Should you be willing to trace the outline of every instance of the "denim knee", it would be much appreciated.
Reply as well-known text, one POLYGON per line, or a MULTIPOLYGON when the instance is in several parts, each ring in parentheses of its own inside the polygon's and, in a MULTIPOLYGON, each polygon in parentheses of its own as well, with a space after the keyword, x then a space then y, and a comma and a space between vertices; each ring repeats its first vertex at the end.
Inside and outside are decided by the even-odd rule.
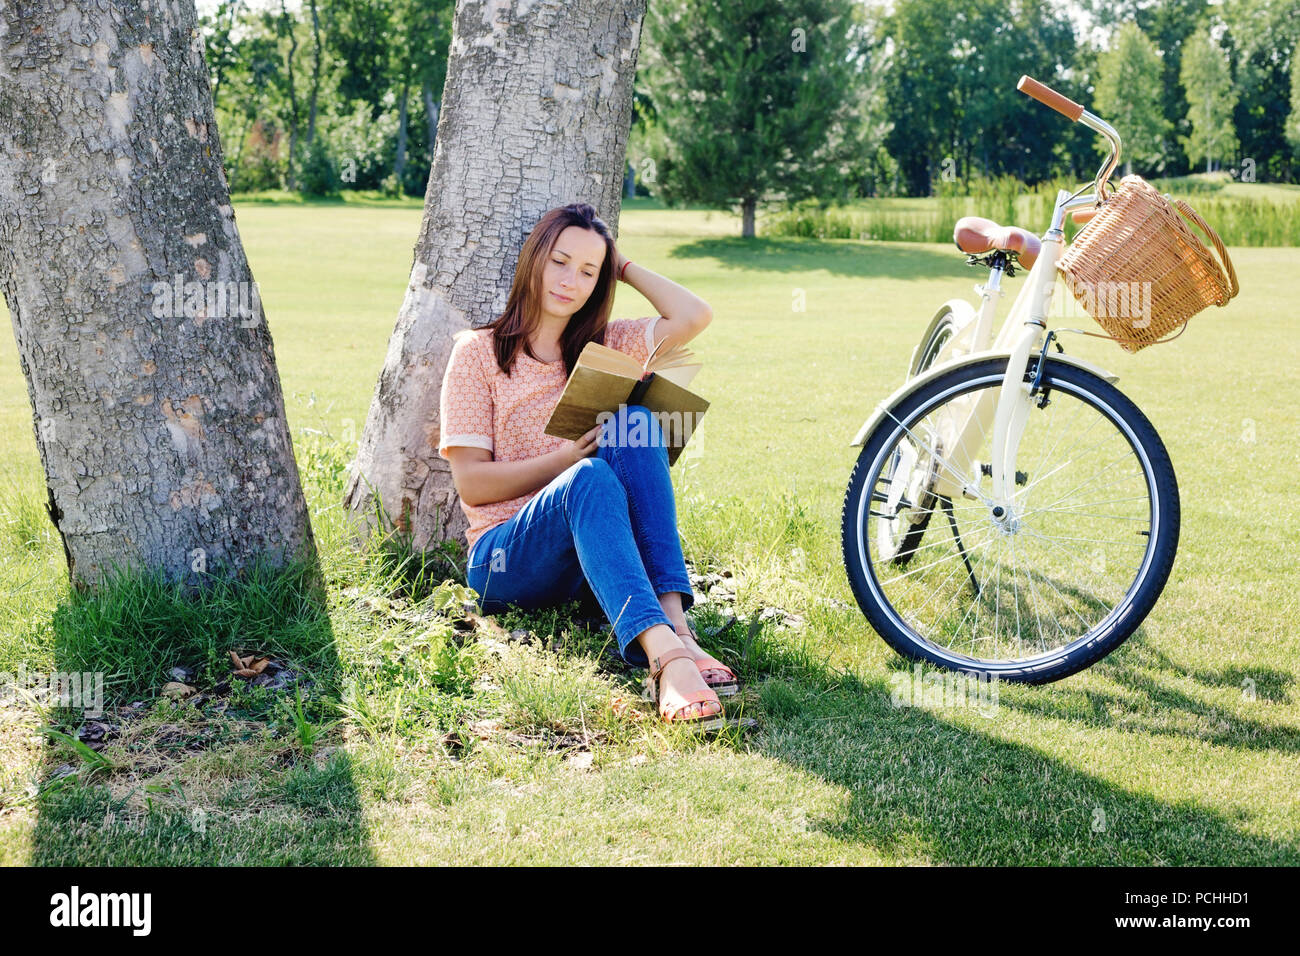
POLYGON ((602 442, 608 436, 608 443, 620 448, 664 447, 666 443, 658 417, 646 406, 638 404, 620 406, 617 412, 610 414, 602 423, 606 424, 606 430, 602 434, 602 442))
POLYGON ((565 514, 569 515, 568 505, 570 494, 593 494, 620 502, 626 507, 627 503, 626 489, 619 479, 610 463, 596 456, 590 456, 582 459, 570 467, 563 498, 565 505, 565 514))

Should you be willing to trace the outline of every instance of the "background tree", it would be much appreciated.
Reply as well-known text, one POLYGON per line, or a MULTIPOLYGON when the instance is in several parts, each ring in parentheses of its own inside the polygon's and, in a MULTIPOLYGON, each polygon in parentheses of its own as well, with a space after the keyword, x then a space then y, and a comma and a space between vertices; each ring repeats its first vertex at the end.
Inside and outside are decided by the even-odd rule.
POLYGON ((1292 148, 1296 157, 1300 159, 1300 70, 1294 66, 1300 61, 1300 44, 1292 52, 1291 59, 1292 65, 1289 103, 1290 109, 1286 129, 1286 137, 1292 148))
POLYGON ((575 201, 589 201, 614 230, 618 220, 633 82, 646 0, 574 0, 562 6, 514 1, 506 4, 461 0, 457 7, 436 152, 410 278, 349 477, 345 503, 367 530, 375 530, 376 511, 418 551, 458 537, 466 528, 447 462, 437 455, 439 392, 454 332, 492 320, 504 309, 522 242, 546 210, 575 201))
POLYGON ((297 21, 288 14, 287 0, 280 0, 280 16, 272 17, 267 13, 268 21, 274 24, 274 31, 287 45, 285 56, 285 68, 282 74, 284 94, 283 99, 287 107, 283 121, 288 129, 289 143, 287 161, 287 187, 291 190, 296 189, 297 142, 300 122, 296 83, 294 69, 298 46, 296 31, 297 21))
POLYGON ((1061 64, 1068 63, 1077 46, 1072 26, 1054 5, 1036 0, 1010 6, 997 0, 900 0, 884 26, 894 50, 887 71, 887 117, 894 122, 887 143, 912 194, 929 195, 937 180, 968 180, 971 175, 1015 174, 1033 183, 1049 176, 1058 160, 1052 145, 1073 132, 1031 108, 1014 87, 1020 75, 1028 74, 1068 93, 1077 92, 1076 83, 1058 75, 1061 64))
MULTIPOLYGON (((1190 131, 1187 115, 1187 98, 1182 82, 1182 58, 1185 42, 1198 27, 1205 24, 1210 4, 1207 0, 1082 0, 1083 9, 1109 34, 1124 23, 1134 22, 1154 45, 1159 54, 1162 74, 1160 86, 1161 113, 1170 124, 1170 133, 1179 143, 1190 131)), ((1190 169, 1187 158, 1181 151, 1169 150, 1165 157, 1164 173, 1168 175, 1182 175, 1190 169)))
MULTIPOLYGON (((1172 125, 1164 116, 1162 103, 1163 73, 1159 55, 1154 45, 1135 23, 1126 23, 1115 32, 1110 49, 1099 58, 1096 91, 1097 113, 1119 130, 1124 142, 1125 174, 1133 173, 1135 164, 1141 172, 1161 172, 1165 166, 1166 140, 1172 125)), ((1099 141, 1095 148, 1103 154, 1108 153, 1109 147, 1099 141)))
POLYGON ((314 558, 314 543, 292 449, 270 336, 238 233, 224 175, 208 79, 192 0, 143 7, 135 3, 45 1, 0 6, 0 28, 7 52, 0 59, 0 276, 31 401, 37 444, 47 483, 49 514, 61 536, 74 586, 94 586, 114 567, 159 569, 168 580, 198 582, 208 574, 231 574, 259 559, 314 558), (85 38, 96 37, 95 55, 89 55, 85 38))
POLYGON ((858 24, 850 0, 737 0, 722 5, 711 0, 674 0, 655 3, 647 20, 645 85, 654 106, 662 135, 655 148, 659 195, 668 203, 695 202, 719 209, 740 208, 743 236, 754 236, 756 205, 765 200, 795 201, 804 197, 837 193, 854 157, 853 134, 848 128, 856 97, 854 70, 848 56, 858 24))
MULTIPOLYGON (((1146 112, 1166 125, 1142 161, 1142 171, 1181 176, 1192 168, 1183 146, 1192 134, 1182 59, 1192 34, 1211 25, 1239 95, 1232 120, 1240 151, 1265 179, 1294 180, 1293 152, 1286 131, 1292 55, 1300 36, 1300 0, 1017 0, 897 0, 893 4, 851 3, 849 26, 830 39, 843 46, 843 63, 853 82, 832 101, 843 114, 825 123, 822 153, 772 120, 777 104, 794 102, 793 92, 776 95, 753 78, 773 68, 759 57, 732 59, 751 74, 734 98, 725 84, 726 58, 689 66, 711 85, 695 89, 665 70, 670 82, 654 82, 647 67, 637 81, 624 191, 678 201, 685 187, 703 195, 705 185, 725 195, 735 184, 711 184, 709 167, 726 167, 730 154, 723 137, 695 121, 703 114, 740 128, 761 97, 768 147, 775 140, 805 164, 802 171, 787 158, 760 164, 797 181, 825 173, 815 192, 820 201, 856 195, 931 194, 936 186, 969 192, 972 178, 1011 175, 1031 184, 1054 177, 1092 174, 1096 138, 1082 125, 1063 123, 1013 90, 1016 77, 1027 72, 1104 114, 1098 95, 1101 56, 1113 61, 1120 27, 1135 24, 1153 45, 1159 67, 1144 74, 1158 107, 1146 112), (705 178, 695 183, 678 167, 687 153, 705 178), (651 86, 665 102, 677 99, 676 115, 659 116, 651 86)), ((228 135, 229 178, 237 191, 284 188, 292 180, 307 194, 362 189, 421 196, 432 162, 454 0, 302 0, 219 0, 204 21, 218 120, 228 135)), ((732 10, 696 11, 703 1, 664 0, 671 55, 691 36, 716 35, 718 46, 745 49, 747 10, 764 17, 786 47, 794 42, 799 5, 752 0, 732 10)), ((822 102, 787 109, 823 125, 827 112, 822 102)), ((660 55, 652 22, 643 41, 643 64, 660 55)), ((764 187, 775 200, 809 193, 779 183, 764 187)), ((1129 144, 1144 131, 1124 128, 1128 110, 1115 119, 1129 144)))
POLYGON ((1181 81, 1187 96, 1187 116, 1191 130, 1190 135, 1180 138, 1189 158, 1193 162, 1205 159, 1207 173, 1212 170, 1214 160, 1236 155, 1237 141, 1232 122, 1232 115, 1238 96, 1233 84, 1227 57, 1210 36, 1209 28, 1205 27, 1191 37, 1183 48, 1181 81))
POLYGON ((1225 0, 1223 15, 1228 28, 1225 44, 1233 61, 1236 84, 1240 96, 1233 116, 1242 157, 1250 160, 1257 177, 1273 181, 1294 181, 1296 168, 1291 147, 1285 135, 1289 104, 1285 92, 1290 89, 1291 77, 1296 67, 1293 54, 1300 40, 1300 0, 1225 0))
POLYGON ((412 91, 421 98, 426 115, 427 147, 430 161, 436 134, 438 104, 436 97, 440 97, 446 74, 446 62, 454 0, 435 2, 428 0, 394 0, 393 17, 394 38, 392 46, 391 70, 396 84, 400 85, 398 137, 393 172, 395 190, 400 189, 406 178, 407 148, 409 113, 408 106, 412 91))

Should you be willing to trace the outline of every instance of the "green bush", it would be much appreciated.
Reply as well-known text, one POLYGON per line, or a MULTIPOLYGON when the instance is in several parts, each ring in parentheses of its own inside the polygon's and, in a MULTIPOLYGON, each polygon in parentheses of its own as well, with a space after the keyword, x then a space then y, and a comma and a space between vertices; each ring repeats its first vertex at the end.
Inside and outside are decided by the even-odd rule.
MULTIPOLYGON (((768 236, 952 243, 954 223, 963 216, 978 215, 1006 225, 1017 225, 1040 235, 1047 230, 1058 189, 1078 186, 1059 179, 1028 186, 1007 175, 996 179, 973 178, 969 182, 940 183, 938 196, 899 202, 888 200, 858 200, 846 205, 822 203, 815 199, 805 200, 767 218, 763 231, 768 236)), ((1219 183, 1182 179, 1171 181, 1152 180, 1154 186, 1176 198, 1186 198, 1229 246, 1300 246, 1300 218, 1297 203, 1229 197, 1219 183)), ((1065 226, 1067 240, 1072 239, 1078 229, 1068 217, 1065 226)))
POLYGON ((318 138, 305 149, 298 176, 298 188, 303 196, 329 196, 337 194, 339 181, 337 171, 325 144, 318 138))

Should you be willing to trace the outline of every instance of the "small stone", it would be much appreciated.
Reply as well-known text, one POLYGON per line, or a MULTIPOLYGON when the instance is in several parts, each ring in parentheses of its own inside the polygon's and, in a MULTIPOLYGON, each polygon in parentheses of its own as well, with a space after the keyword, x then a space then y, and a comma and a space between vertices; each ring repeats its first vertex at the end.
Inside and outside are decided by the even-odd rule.
POLYGON ((589 751, 581 751, 569 755, 565 760, 565 764, 570 767, 577 770, 590 770, 593 764, 594 754, 589 751))
POLYGON ((187 683, 194 678, 194 673, 192 669, 181 666, 176 666, 170 670, 169 675, 173 681, 187 683))
POLYGON ((117 726, 99 721, 91 720, 79 729, 77 737, 84 743, 90 745, 101 744, 116 734, 119 728, 117 726))
POLYGON ((712 601, 723 602, 729 602, 734 601, 735 595, 729 586, 719 583, 710 587, 708 593, 708 599, 712 601))

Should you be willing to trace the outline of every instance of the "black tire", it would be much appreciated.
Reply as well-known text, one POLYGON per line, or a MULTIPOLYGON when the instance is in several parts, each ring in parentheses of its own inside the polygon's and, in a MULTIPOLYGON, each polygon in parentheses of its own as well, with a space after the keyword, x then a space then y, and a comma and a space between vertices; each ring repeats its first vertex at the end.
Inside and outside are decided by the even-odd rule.
MULTIPOLYGON (((1105 380, 1078 367, 1048 359, 1041 386, 1071 393, 1116 425, 1142 467, 1150 502, 1151 523, 1142 565, 1124 597, 1098 625, 1073 641, 1040 656, 1011 660, 987 660, 958 653, 918 636, 884 598, 869 562, 865 566, 860 551, 871 548, 872 519, 861 520, 870 510, 868 479, 877 468, 876 461, 896 439, 900 422, 909 423, 950 398, 1002 380, 1007 360, 999 357, 956 369, 901 400, 886 417, 868 435, 851 476, 842 511, 842 549, 851 588, 863 613, 882 639, 907 658, 974 675, 1031 684, 1054 682, 1084 669, 1111 652, 1132 634, 1152 609, 1168 579, 1178 547, 1180 505, 1175 474, 1169 455, 1153 426, 1133 402, 1105 380)), ((1032 358, 1025 379, 1032 380, 1038 359, 1032 358)))
POLYGON ((917 376, 932 366, 939 350, 950 339, 960 331, 956 318, 950 308, 936 315, 923 335, 921 346, 917 351, 914 359, 909 368, 909 378, 917 376))

